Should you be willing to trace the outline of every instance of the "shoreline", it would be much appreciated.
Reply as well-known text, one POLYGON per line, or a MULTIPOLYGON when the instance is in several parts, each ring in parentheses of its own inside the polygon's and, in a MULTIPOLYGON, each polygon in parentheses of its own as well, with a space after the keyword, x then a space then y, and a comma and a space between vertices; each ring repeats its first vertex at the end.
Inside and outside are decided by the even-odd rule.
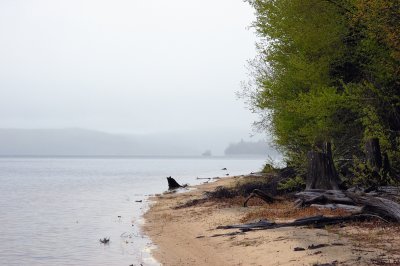
MULTIPOLYGON (((240 176, 224 177, 213 182, 190 187, 191 189, 183 193, 165 194, 148 198, 152 202, 143 217, 145 222, 141 229, 149 237, 156 248, 152 250, 151 254, 161 265, 319 265, 325 263, 331 263, 328 265, 368 265, 371 260, 382 255, 382 250, 378 248, 366 247, 346 236, 345 231, 307 228, 283 228, 250 232, 242 235, 212 237, 216 234, 233 232, 235 230, 226 230, 216 229, 216 226, 241 223, 242 218, 257 207, 244 208, 238 205, 234 206, 214 201, 207 201, 203 203, 176 209, 175 207, 187 203, 191 200, 201 198, 205 191, 212 191, 218 186, 232 186, 236 181, 246 177, 240 176), (317 244, 326 244, 323 248, 312 250, 306 247, 317 244), (305 248, 305 251, 294 251, 295 247, 305 248)), ((352 226, 346 226, 346 231, 352 230, 352 226)))

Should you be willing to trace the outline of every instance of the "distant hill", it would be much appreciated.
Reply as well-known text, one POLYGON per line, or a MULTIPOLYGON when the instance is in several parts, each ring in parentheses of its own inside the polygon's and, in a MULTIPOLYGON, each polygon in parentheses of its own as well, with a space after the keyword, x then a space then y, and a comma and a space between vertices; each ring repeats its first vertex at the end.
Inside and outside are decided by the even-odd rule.
POLYGON ((0 156, 200 156, 206 149, 216 155, 222 155, 227 144, 235 139, 239 139, 247 133, 246 131, 234 130, 211 130, 169 133, 127 135, 119 134, 112 134, 99 131, 75 128, 59 129, 0 129, 0 156))
POLYGON ((225 155, 261 155, 268 156, 266 155, 274 156, 278 153, 266 142, 261 140, 255 142, 245 141, 243 139, 239 142, 235 143, 231 143, 225 150, 225 155))
POLYGON ((130 153, 135 150, 135 144, 126 138, 101 132, 81 129, 0 129, 0 155, 28 155, 46 156, 55 155, 78 155, 82 156, 97 155, 122 155, 130 153))
POLYGON ((111 134, 98 131, 72 128, 73 129, 0 129, 0 156, 118 156, 141 155, 190 155, 197 154, 199 151, 180 145, 174 145, 169 142, 159 141, 156 139, 147 139, 142 137, 126 135, 111 134))

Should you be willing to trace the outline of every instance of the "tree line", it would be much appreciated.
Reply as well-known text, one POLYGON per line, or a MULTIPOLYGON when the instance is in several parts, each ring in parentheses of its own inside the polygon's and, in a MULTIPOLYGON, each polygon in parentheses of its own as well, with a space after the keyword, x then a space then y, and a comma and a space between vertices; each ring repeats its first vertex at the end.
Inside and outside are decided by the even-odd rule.
MULTIPOLYGON (((366 151, 365 144, 370 139, 377 139, 385 160, 390 161, 391 169, 390 174, 385 174, 386 182, 394 182, 400 169, 400 1, 386 0, 246 0, 255 9, 256 19, 253 24, 259 38, 256 58, 250 62, 251 79, 243 88, 253 110, 261 115, 257 125, 271 134, 275 144, 285 156, 288 164, 301 171, 306 168, 307 154, 310 150, 323 150, 323 143, 330 142, 336 165, 344 176, 348 173, 367 169, 365 158, 366 151)), ((382 181, 382 176, 376 179, 382 181)))

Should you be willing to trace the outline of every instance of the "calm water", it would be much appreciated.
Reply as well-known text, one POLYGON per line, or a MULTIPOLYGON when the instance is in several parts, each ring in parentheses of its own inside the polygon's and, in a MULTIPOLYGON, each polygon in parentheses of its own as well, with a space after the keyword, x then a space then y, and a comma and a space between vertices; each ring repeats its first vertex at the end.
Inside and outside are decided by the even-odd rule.
POLYGON ((260 170, 265 159, 193 158, 189 159, 155 158, 42 158, 0 158, 0 265, 139 265, 157 265, 150 256, 148 250, 152 242, 140 232, 141 216, 148 205, 146 199, 149 194, 159 193, 167 189, 166 176, 173 176, 181 183, 198 184, 196 177, 207 177, 222 176, 226 172, 219 169, 226 167, 231 175, 260 170), (106 245, 100 244, 99 239, 104 237, 111 237, 110 243, 106 245), (142 203, 134 202, 143 199, 142 203))

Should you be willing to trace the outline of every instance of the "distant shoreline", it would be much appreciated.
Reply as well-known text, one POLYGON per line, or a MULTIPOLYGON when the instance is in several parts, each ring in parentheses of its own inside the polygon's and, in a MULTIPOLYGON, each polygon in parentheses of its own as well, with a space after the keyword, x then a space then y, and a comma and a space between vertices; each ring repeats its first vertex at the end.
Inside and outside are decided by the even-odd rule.
POLYGON ((123 158, 121 159, 127 158, 127 159, 131 158, 136 159, 134 158, 143 159, 206 159, 204 160, 211 159, 263 159, 267 156, 257 155, 231 155, 227 156, 223 155, 208 156, 194 155, 183 156, 167 155, 0 155, 0 158, 47 158, 45 159, 52 158, 58 158, 62 159, 64 158, 93 159, 100 158, 100 159, 104 158, 105 159, 109 158, 111 159, 116 158, 114 159, 123 158))

